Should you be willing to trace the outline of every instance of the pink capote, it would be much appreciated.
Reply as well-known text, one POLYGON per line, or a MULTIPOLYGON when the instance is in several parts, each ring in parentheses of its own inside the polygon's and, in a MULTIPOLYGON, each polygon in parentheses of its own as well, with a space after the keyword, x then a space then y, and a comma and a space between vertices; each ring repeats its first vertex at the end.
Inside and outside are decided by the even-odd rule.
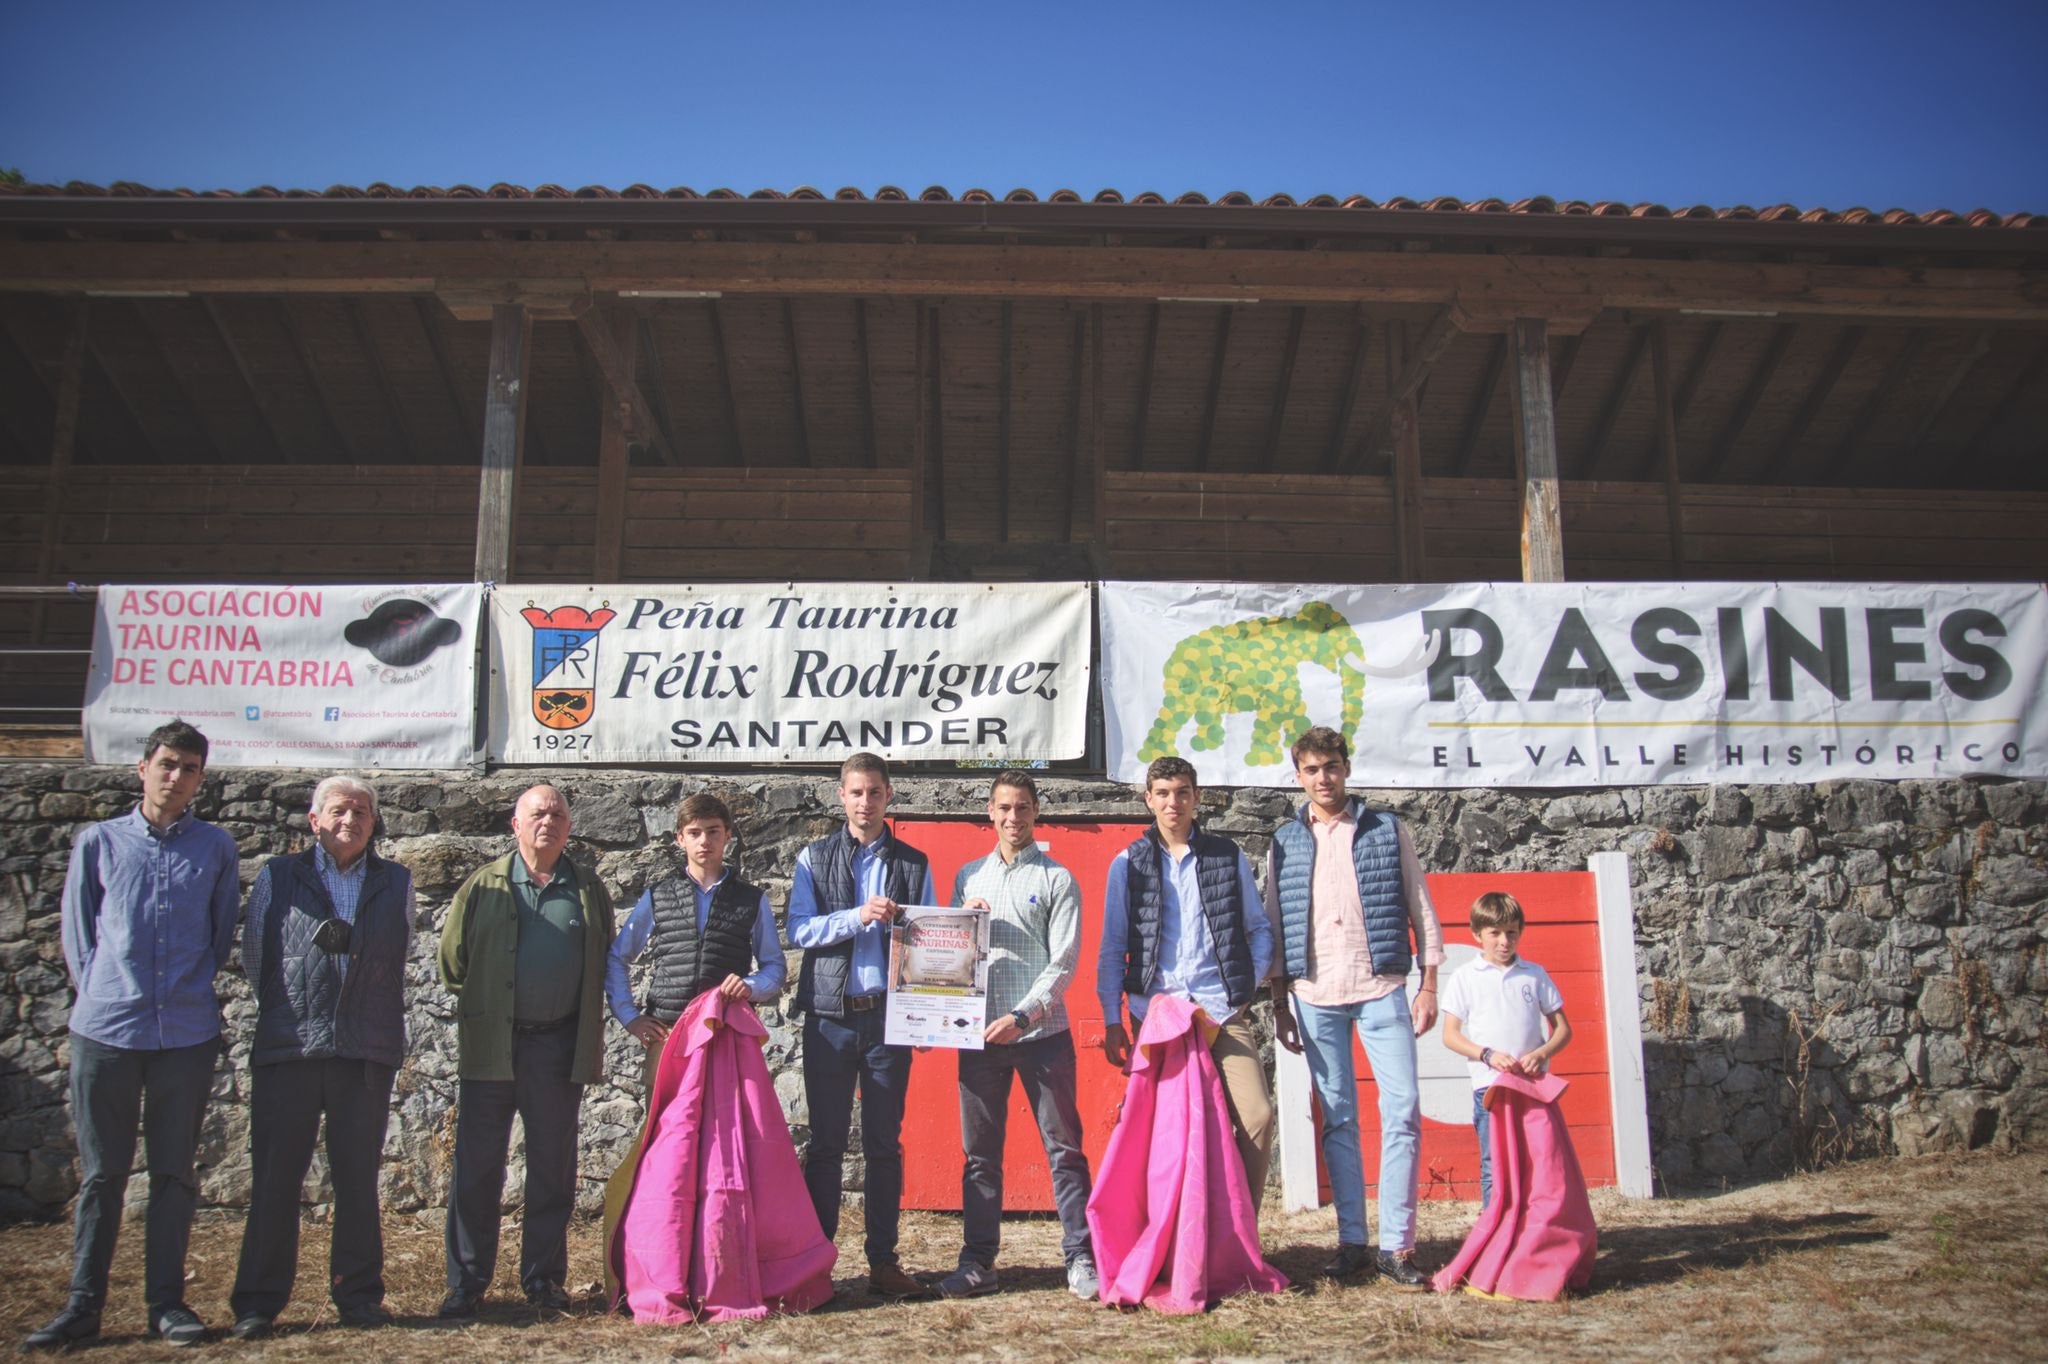
POLYGON ((1208 1047, 1216 1029, 1195 1005, 1169 995, 1152 997, 1136 1046, 1120 1117, 1110 1137, 1087 1208, 1104 1303, 1123 1306, 1142 1304, 1167 1313, 1196 1313, 1225 1295, 1248 1290, 1279 1293, 1289 1285, 1286 1278, 1264 1262, 1257 1237, 1256 1211, 1234 1138, 1222 1080, 1208 1047))
POLYGON ((1489 1113, 1494 1197, 1453 1260, 1432 1279, 1432 1288, 1447 1293, 1465 1282, 1483 1292, 1530 1301, 1554 1301, 1568 1288, 1584 1288, 1590 1281, 1597 1249, 1597 1232, 1584 1179, 1557 1100, 1568 1084, 1552 1074, 1533 1080, 1504 1072, 1493 1077, 1489 1113))
POLYGON ((607 1277, 614 1307, 621 1294, 640 1323, 717 1321, 807 1310, 831 1298, 836 1249, 822 1234, 762 1052, 766 1030, 748 1002, 725 1000, 713 989, 696 999, 669 1035, 662 1053, 640 1142, 613 1179, 607 1200, 607 1277))

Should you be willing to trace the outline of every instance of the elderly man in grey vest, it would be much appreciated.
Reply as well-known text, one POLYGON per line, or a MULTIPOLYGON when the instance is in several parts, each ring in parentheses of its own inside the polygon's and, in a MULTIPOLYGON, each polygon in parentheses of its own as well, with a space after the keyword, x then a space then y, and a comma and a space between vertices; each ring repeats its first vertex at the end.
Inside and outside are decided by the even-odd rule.
POLYGON ((871 1294, 892 1299, 926 1296, 929 1291, 902 1268, 897 1250, 902 1182, 901 1127, 911 1063, 911 1049, 884 1043, 890 929, 902 905, 935 904, 928 857, 891 834, 884 817, 893 792, 884 760, 872 753, 857 753, 843 763, 838 791, 847 826, 803 848, 795 865, 788 915, 789 941, 804 952, 792 1010, 804 1014, 803 1073, 811 1130, 805 1165, 806 1185, 827 1239, 836 1238, 853 1099, 858 1086, 862 1114, 865 1244, 871 1294))
POLYGON ((378 815, 375 789, 349 776, 331 776, 314 787, 309 818, 315 842, 303 852, 271 858, 259 872, 246 904, 242 967, 255 990, 258 1012, 250 1056, 252 1193, 231 1304, 236 1317, 229 1335, 248 1340, 268 1334, 290 1297, 297 1270, 301 1219, 300 1194, 324 1116, 327 1159, 334 1197, 328 1284, 341 1324, 360 1328, 387 1325, 378 1180, 393 1082, 405 1055, 404 978, 415 903, 410 872, 370 850, 378 815))
POLYGON ((1339 1224, 1339 1248, 1322 1273, 1333 1280, 1374 1271, 1398 1288, 1418 1291, 1426 1281, 1411 1259, 1416 1229, 1420 1111, 1416 1039, 1436 1021, 1436 975, 1442 960, 1442 935, 1410 835, 1397 818, 1347 795, 1348 745, 1339 732, 1319 726, 1306 732, 1291 748, 1297 780, 1309 797, 1296 816, 1276 830, 1269 856, 1267 907, 1280 928, 1282 968, 1273 981, 1276 1040, 1293 1052, 1305 1051, 1324 1117, 1322 1143, 1339 1224), (1364 1180, 1356 1117, 1357 1093, 1350 1040, 1355 1027, 1377 1083, 1381 1124, 1380 1213, 1377 1257, 1366 1242, 1364 1180), (1419 956, 1422 978, 1413 1002, 1407 996, 1407 976, 1419 956))

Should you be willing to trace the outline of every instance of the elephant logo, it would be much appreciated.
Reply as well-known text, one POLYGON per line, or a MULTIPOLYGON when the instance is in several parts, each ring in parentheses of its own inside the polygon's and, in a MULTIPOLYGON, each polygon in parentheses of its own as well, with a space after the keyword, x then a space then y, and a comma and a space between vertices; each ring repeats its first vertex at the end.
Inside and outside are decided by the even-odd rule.
POLYGON ((1295 738, 1312 726, 1300 682, 1300 666, 1312 663, 1342 678, 1342 734, 1354 736, 1362 720, 1366 676, 1401 676, 1424 668, 1435 657, 1441 638, 1425 642, 1399 664, 1383 668, 1365 664, 1363 644, 1351 623, 1326 601, 1309 601, 1297 614, 1269 616, 1217 625, 1181 640, 1162 669, 1162 708, 1137 756, 1146 762, 1175 754, 1181 728, 1193 720, 1192 749, 1209 752, 1225 742, 1224 716, 1245 713, 1256 716, 1245 761, 1253 768, 1279 764, 1295 738))

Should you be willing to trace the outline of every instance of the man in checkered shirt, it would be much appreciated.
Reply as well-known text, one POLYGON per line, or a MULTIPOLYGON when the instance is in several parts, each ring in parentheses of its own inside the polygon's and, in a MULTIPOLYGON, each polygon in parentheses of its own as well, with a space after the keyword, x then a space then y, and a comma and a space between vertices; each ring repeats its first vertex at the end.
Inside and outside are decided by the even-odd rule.
POLYGON ((994 851, 962 867, 955 879, 951 903, 991 914, 985 1048, 958 1052, 963 1146, 966 1156, 962 1192, 964 1243, 957 1270, 937 1284, 944 1297, 970 1297, 996 1292, 1006 1122, 1013 1075, 1021 1080, 1039 1126, 1063 1232, 1062 1247, 1070 1290, 1083 1299, 1097 1296, 1098 1283, 1086 1213, 1091 1186, 1076 1096, 1076 1057, 1062 998, 1077 966, 1080 931, 1080 897, 1074 877, 1036 845, 1037 790, 1031 774, 1010 769, 995 776, 986 808, 997 839, 994 851))

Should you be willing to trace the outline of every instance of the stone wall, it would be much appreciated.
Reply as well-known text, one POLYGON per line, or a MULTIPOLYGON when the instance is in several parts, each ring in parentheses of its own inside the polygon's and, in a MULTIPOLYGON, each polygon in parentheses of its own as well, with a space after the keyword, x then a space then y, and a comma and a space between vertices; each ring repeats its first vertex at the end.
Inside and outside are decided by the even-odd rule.
MULTIPOLYGON (((1858 1153, 2038 1143, 2048 1130, 2048 1051, 2041 1047, 2043 1002, 2048 998, 2048 788, 2037 782, 1841 782, 1812 787, 1650 788, 1554 793, 1496 791, 1371 793, 1409 819, 1425 866, 1446 871, 1581 869, 1593 851, 1623 850, 1632 865, 1653 1154, 1663 1183, 1672 1189, 1716 1185, 1858 1153)), ((138 788, 131 769, 16 765, 0 771, 0 1219, 60 1214, 77 1184, 65 1099, 69 990, 59 940, 59 902, 71 837, 83 823, 126 812, 138 788)), ((509 850, 508 814, 529 773, 475 779, 444 774, 380 776, 386 833, 381 850, 412 868, 419 894, 408 1062, 399 1076, 383 1183, 387 1208, 410 1212, 440 1205, 448 1176, 456 1072, 450 1002, 433 978, 432 954, 450 897, 470 870, 509 850)), ((560 778, 574 809, 577 858, 595 864, 622 904, 637 896, 662 851, 680 796, 709 786, 733 802, 742 838, 734 856, 783 903, 796 849, 837 823, 832 778, 807 774, 697 775, 572 771, 560 778)), ((238 838, 249 878, 264 856, 304 845, 306 803, 319 773, 248 771, 211 774, 196 807, 238 838)), ((217 1074, 201 1152, 205 1199, 232 1206, 247 1196, 246 1046, 253 1006, 238 974, 221 977, 230 1055, 217 1074)), ((583 1205, 589 1210, 640 1116, 639 1047, 614 1027, 607 1060, 613 1079, 587 1093, 583 1122, 583 1205)), ((1258 853, 1292 801, 1286 791, 1208 790, 1203 818, 1258 853)), ((910 777, 899 782, 896 813, 979 817, 986 788, 982 777, 910 777)), ((1044 783, 1046 816, 1143 818, 1133 794, 1114 784, 1055 779, 1044 783)), ((770 1005, 768 1058, 799 1143, 806 1137, 796 1028, 770 1005)))

